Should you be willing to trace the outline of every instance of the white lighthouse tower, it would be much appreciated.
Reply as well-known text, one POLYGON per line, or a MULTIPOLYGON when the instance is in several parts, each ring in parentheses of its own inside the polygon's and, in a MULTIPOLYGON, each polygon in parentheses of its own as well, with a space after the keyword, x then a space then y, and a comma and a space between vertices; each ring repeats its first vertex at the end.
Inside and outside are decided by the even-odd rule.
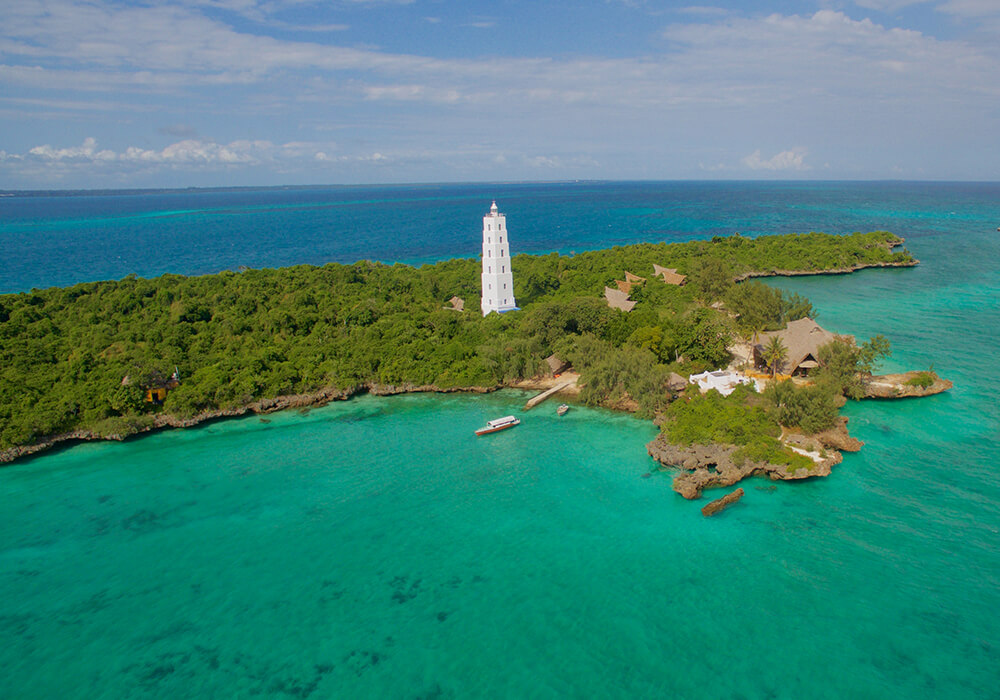
POLYGON ((516 309, 510 262, 510 251, 504 214, 498 212, 496 202, 493 201, 489 214, 483 218, 482 273, 481 277, 482 293, 481 309, 484 317, 494 311, 499 313, 516 309))

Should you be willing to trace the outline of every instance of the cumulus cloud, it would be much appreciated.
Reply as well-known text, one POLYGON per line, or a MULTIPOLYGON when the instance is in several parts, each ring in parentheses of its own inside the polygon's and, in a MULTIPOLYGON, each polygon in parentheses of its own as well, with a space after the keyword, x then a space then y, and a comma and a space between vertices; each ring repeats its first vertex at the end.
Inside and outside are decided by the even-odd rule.
POLYGON ((33 147, 22 158, 48 162, 89 164, 112 163, 192 165, 220 165, 255 164, 274 157, 277 150, 272 142, 260 140, 239 140, 226 144, 190 139, 179 141, 159 150, 130 146, 118 153, 110 149, 99 149, 95 138, 87 137, 80 146, 57 148, 47 144, 33 147))
POLYGON ((64 148, 55 148, 48 144, 37 146, 29 150, 28 156, 47 161, 61 161, 92 162, 111 161, 117 159, 117 155, 109 150, 98 150, 96 139, 88 136, 81 146, 64 148))
POLYGON ((190 139, 172 144, 161 150, 145 149, 131 146, 118 156, 119 160, 140 163, 201 164, 221 164, 225 165, 244 164, 255 164, 271 156, 275 145, 268 141, 235 141, 225 145, 190 139))
POLYGON ((146 171, 161 169, 192 171, 245 168, 271 164, 277 167, 305 167, 318 163, 349 163, 383 165, 396 161, 397 157, 378 151, 363 152, 352 154, 336 154, 337 146, 332 142, 289 142, 278 145, 266 140, 237 140, 225 144, 197 139, 186 139, 171 144, 161 149, 147 149, 131 145, 120 151, 99 148, 96 138, 87 137, 80 146, 57 147, 47 144, 33 147, 23 154, 0 151, 0 163, 28 162, 38 166, 49 167, 49 171, 35 170, 38 175, 47 172, 57 177, 75 170, 99 168, 111 168, 122 172, 139 169, 146 171))
POLYGON ((807 151, 803 148, 794 148, 794 149, 782 151, 768 159, 763 159, 759 149, 742 159, 742 163, 751 170, 760 171, 800 171, 810 169, 804 162, 807 151))

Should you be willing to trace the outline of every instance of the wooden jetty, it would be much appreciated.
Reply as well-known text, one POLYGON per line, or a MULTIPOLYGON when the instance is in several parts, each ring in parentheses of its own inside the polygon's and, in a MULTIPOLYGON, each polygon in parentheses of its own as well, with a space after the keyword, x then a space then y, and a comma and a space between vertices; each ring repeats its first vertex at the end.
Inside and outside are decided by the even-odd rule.
POLYGON ((523 410, 528 410, 544 401, 551 396, 575 384, 575 378, 563 382, 543 392, 528 400, 523 410))

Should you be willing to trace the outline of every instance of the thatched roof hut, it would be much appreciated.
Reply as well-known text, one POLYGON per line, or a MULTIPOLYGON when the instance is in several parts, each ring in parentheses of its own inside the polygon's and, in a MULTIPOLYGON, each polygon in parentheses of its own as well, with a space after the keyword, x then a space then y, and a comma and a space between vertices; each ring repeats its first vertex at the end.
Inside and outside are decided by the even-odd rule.
POLYGON ((675 372, 671 372, 668 377, 667 384, 668 389, 674 392, 679 392, 684 390, 688 384, 688 380, 684 377, 675 372))
POLYGON ((676 268, 667 268, 654 264, 654 276, 658 276, 662 278, 665 283, 679 286, 685 284, 687 276, 678 274, 676 268))
POLYGON ((447 305, 443 308, 458 311, 464 311, 464 300, 454 295, 448 302, 449 305, 447 305))
POLYGON ((609 307, 619 309, 626 312, 631 311, 637 302, 628 299, 628 294, 619 290, 605 287, 604 294, 609 307))
POLYGON ((569 368, 571 364, 559 358, 556 354, 551 354, 545 361, 553 375, 557 375, 569 368))
POLYGON ((780 339, 787 350, 787 356, 781 368, 786 374, 806 374, 812 369, 818 367, 818 348, 840 337, 854 342, 853 336, 838 336, 822 328, 811 318, 803 318, 789 323, 784 330, 761 333, 759 337, 759 343, 753 347, 755 363, 758 367, 768 366, 763 356, 764 349, 770 339, 776 336, 780 339))

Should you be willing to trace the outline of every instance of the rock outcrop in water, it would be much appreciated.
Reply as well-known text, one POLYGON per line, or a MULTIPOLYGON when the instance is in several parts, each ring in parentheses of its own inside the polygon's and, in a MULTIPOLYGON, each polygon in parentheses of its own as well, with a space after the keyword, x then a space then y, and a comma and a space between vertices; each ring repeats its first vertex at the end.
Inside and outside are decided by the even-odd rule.
POLYGON ((866 384, 865 398, 877 398, 884 399, 922 397, 941 393, 954 387, 951 381, 943 379, 933 372, 917 371, 912 371, 903 373, 872 376, 866 384))
POLYGON ((744 495, 744 491, 741 487, 734 491, 708 504, 702 508, 702 515, 709 517, 727 508, 741 499, 744 495))
POLYGON ((734 458, 738 446, 720 444, 683 446, 672 444, 662 434, 647 445, 647 452, 665 468, 677 468, 682 471, 675 478, 671 487, 686 499, 698 499, 706 487, 730 486, 750 476, 766 476, 773 480, 794 480, 829 475, 833 466, 841 463, 843 458, 839 451, 830 450, 827 457, 819 461, 814 461, 810 467, 793 468, 788 465, 734 458))

